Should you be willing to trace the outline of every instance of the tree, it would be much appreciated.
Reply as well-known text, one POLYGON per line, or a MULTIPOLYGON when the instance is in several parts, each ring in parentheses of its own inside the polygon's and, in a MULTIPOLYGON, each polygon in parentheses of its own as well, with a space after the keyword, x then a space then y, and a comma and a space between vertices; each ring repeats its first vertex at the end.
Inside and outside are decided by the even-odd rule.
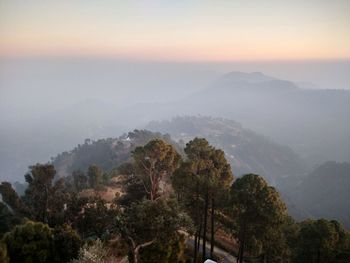
POLYGON ((101 187, 103 178, 103 173, 101 169, 96 165, 90 165, 88 169, 88 178, 89 184, 91 188, 98 189, 101 187))
POLYGON ((64 188, 64 180, 60 179, 54 182, 56 172, 53 165, 47 164, 39 164, 30 167, 30 172, 24 176, 28 185, 23 199, 30 211, 31 217, 35 220, 54 225, 58 223, 62 223, 64 216, 64 206, 69 198, 69 193, 64 188))
POLYGON ((118 166, 117 170, 119 174, 124 175, 130 175, 135 174, 135 172, 133 163, 129 162, 125 162, 118 166))
POLYGON ((0 185, 0 193, 2 197, 2 200, 11 208, 14 213, 18 214, 22 214, 24 212, 23 208, 24 209, 23 203, 21 199, 16 192, 12 187, 12 185, 8 182, 2 182, 0 185))
POLYGON ((13 213, 4 203, 0 202, 0 240, 3 235, 4 234, 12 229, 12 227, 21 222, 21 217, 18 216, 14 214, 13 213))
POLYGON ((248 247, 250 251, 254 251, 255 252, 250 254, 256 255, 260 258, 262 263, 270 263, 275 262, 277 263, 290 260, 292 256, 287 237, 285 232, 286 230, 286 222, 281 224, 276 224, 264 227, 262 234, 260 238, 255 237, 255 243, 249 246, 248 247))
POLYGON ((149 200, 145 200, 139 203, 134 203, 116 218, 116 230, 127 244, 129 251, 129 262, 134 263, 139 262, 139 254, 141 250, 157 242, 162 243, 166 243, 177 235, 178 230, 191 228, 191 222, 187 215, 182 212, 181 211, 177 202, 173 200, 165 200, 160 198, 153 201, 149 200))
POLYGON ((221 150, 214 149, 212 156, 212 160, 214 165, 214 167, 211 172, 210 185, 209 184, 208 194, 211 204, 211 240, 210 257, 213 258, 214 245, 215 221, 215 213, 216 209, 220 207, 220 202, 217 201, 225 197, 225 192, 227 191, 233 180, 233 176, 231 168, 226 159, 223 151, 221 150))
POLYGON ((120 197, 117 198, 116 201, 119 205, 125 206, 129 206, 134 202, 139 202, 146 198, 147 198, 147 193, 145 190, 143 182, 139 177, 132 174, 131 175, 127 175, 123 185, 124 185, 126 192, 125 194, 120 197))
POLYGON ((266 262, 271 262, 292 261, 297 243, 298 236, 300 229, 299 224, 296 223, 292 217, 286 216, 284 220, 282 225, 276 225, 269 228, 267 232, 263 241, 264 246, 262 250, 268 252, 262 255, 262 260, 266 259, 266 262))
POLYGON ((210 209, 211 249, 211 259, 213 257, 215 226, 216 208, 219 204, 218 200, 223 193, 230 185, 233 179, 231 168, 226 159, 223 151, 213 148, 205 139, 199 138, 195 138, 186 145, 185 151, 187 158, 180 166, 172 178, 172 184, 177 194, 179 199, 185 206, 198 228, 195 235, 194 260, 197 260, 200 237, 202 232, 203 244, 202 248, 203 262, 206 256, 206 246, 208 222, 207 221, 209 208, 210 209))
POLYGON ((99 197, 94 197, 82 200, 83 202, 81 203, 83 212, 79 211, 76 219, 75 220, 75 225, 78 230, 80 234, 83 238, 103 238, 108 235, 112 228, 114 220, 117 215, 118 211, 113 207, 109 207, 105 201, 99 197))
POLYGON ((263 178, 258 175, 252 174, 247 174, 242 177, 237 179, 233 184, 231 188, 233 216, 236 220, 237 225, 235 230, 239 245, 238 262, 243 262, 244 253, 246 248, 252 253, 254 254, 270 256, 271 244, 264 242, 270 238, 280 235, 279 229, 282 226, 286 216, 286 208, 278 193, 274 188, 269 186, 263 178))
POLYGON ((87 176, 82 172, 80 171, 74 171, 72 174, 73 179, 73 183, 75 191, 80 191, 87 188, 88 180, 87 176))
POLYGON ((162 179, 169 179, 171 175, 175 170, 178 166, 181 157, 171 145, 160 139, 154 139, 142 147, 138 147, 134 150, 132 154, 134 159, 135 169, 137 174, 141 179, 143 183, 145 190, 148 195, 150 200, 155 200, 160 194, 160 183, 162 179))
POLYGON ((55 228, 53 232, 54 258, 54 262, 69 262, 73 259, 78 257, 78 254, 82 243, 81 239, 75 230, 68 225, 62 225, 64 226, 59 226, 55 228))
POLYGON ((53 232, 49 226, 42 223, 28 221, 28 222, 22 225, 18 225, 10 232, 5 235, 3 239, 4 242, 7 246, 9 257, 11 262, 28 262, 49 263, 53 261, 53 244, 52 240, 53 232))
POLYGON ((64 226, 53 229, 47 225, 40 222, 27 221, 25 224, 15 226, 11 231, 5 234, 3 241, 6 244, 10 262, 27 262, 54 263, 67 262, 78 256, 78 252, 81 244, 81 240, 75 231, 68 226, 64 226))
POLYGON ((4 233, 8 232, 13 226, 20 223, 24 216, 28 216, 27 212, 28 212, 21 199, 13 188, 11 184, 7 182, 2 182, 0 185, 0 192, 3 202, 0 202, 0 239, 4 233))
POLYGON ((150 245, 151 246, 146 247, 140 251, 140 262, 143 263, 160 262, 165 263, 182 262, 183 257, 186 246, 186 239, 184 235, 176 232, 174 236, 165 241, 157 241, 150 245))
POLYGON ((297 254, 295 260, 297 262, 308 262, 312 263, 333 262, 339 262, 337 256, 344 251, 350 249, 350 234, 336 221, 328 221, 324 219, 317 220, 309 220, 302 222, 297 242, 297 254))
POLYGON ((28 184, 28 186, 23 197, 21 199, 13 189, 10 183, 4 182, 0 185, 0 192, 2 195, 3 199, 16 217, 27 217, 33 220, 47 223, 51 226, 64 223, 66 205, 70 198, 71 192, 67 187, 63 178, 55 180, 56 170, 51 164, 37 164, 30 167, 30 171, 25 175, 25 179, 28 184))

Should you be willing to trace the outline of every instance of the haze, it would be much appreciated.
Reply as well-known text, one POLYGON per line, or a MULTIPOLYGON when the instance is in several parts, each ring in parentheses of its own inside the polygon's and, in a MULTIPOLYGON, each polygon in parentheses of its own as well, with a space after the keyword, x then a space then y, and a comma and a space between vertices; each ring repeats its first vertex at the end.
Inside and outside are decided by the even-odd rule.
MULTIPOLYGON (((152 120, 170 119, 178 115, 206 115, 233 119, 279 143, 287 145, 308 160, 310 166, 327 160, 348 161, 347 140, 349 108, 346 103, 347 93, 331 93, 311 93, 310 98, 302 92, 289 109, 279 110, 276 102, 261 97, 250 97, 221 87, 220 81, 225 74, 231 72, 260 72, 269 78, 291 81, 301 90, 350 90, 350 23, 349 19, 350 5, 348 1, 214 1, 179 1, 175 2, 151 1, 101 1, 97 4, 92 1, 5 1, 0 2, 0 118, 1 162, 0 179, 21 180, 29 165, 38 162, 45 162, 62 151, 68 151, 86 138, 116 137, 135 128, 143 128, 152 120), (296 125, 304 125, 304 129, 297 135, 292 129, 296 125), (323 130, 324 136, 312 136, 319 127, 323 130), (219 101, 211 107, 206 106, 213 97, 219 101), (299 106, 299 99, 308 101, 303 107, 299 106), (261 104, 265 111, 258 110, 261 104), (214 95, 207 91, 214 90, 214 95)), ((263 92, 265 97, 275 94, 268 89, 263 92)), ((243 77, 234 75, 231 81, 235 82, 243 77)), ((248 74, 246 81, 256 76, 248 74)), ((285 94, 282 101, 291 95, 285 94)))

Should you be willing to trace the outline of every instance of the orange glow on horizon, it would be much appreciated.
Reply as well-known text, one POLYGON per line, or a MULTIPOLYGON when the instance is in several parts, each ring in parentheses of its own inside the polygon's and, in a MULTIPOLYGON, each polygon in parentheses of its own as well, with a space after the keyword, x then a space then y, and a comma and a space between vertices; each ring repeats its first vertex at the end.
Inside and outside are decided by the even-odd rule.
POLYGON ((184 3, 129 1, 125 2, 112 1, 98 6, 88 1, 56 1, 48 0, 45 4, 41 1, 28 2, 4 0, 0 5, 0 56, 81 56, 114 57, 132 59, 187 61, 273 60, 326 59, 344 59, 350 57, 350 1, 339 0, 314 2, 310 1, 279 1, 269 0, 252 3, 243 0, 231 1, 208 1, 204 0, 199 3, 184 3))
POLYGON ((171 48, 154 48, 150 47, 146 49, 141 49, 130 47, 117 48, 109 47, 102 48, 100 47, 88 47, 70 46, 62 47, 62 45, 52 46, 47 46, 27 45, 24 47, 19 45, 3 46, 0 43, 0 56, 19 57, 87 57, 114 58, 138 60, 183 61, 236 61, 275 60, 299 60, 348 59, 350 56, 344 56, 341 52, 335 53, 326 53, 316 49, 312 50, 294 50, 282 49, 278 50, 273 48, 269 50, 253 49, 254 48, 239 49, 224 47, 214 48, 216 47, 199 48, 179 48, 175 47, 171 48))

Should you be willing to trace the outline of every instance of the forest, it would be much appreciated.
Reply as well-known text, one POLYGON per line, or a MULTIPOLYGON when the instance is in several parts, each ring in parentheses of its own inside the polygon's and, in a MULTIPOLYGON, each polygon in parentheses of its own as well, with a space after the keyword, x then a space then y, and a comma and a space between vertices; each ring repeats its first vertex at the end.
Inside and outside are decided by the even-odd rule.
MULTIPOLYGON (((191 262, 198 263, 210 259, 220 262, 298 262, 313 263, 350 261, 350 233, 336 220, 317 219, 295 220, 288 212, 287 207, 277 189, 273 187, 260 175, 250 173, 238 176, 226 157, 224 151, 211 145, 205 138, 194 138, 186 143, 174 144, 169 137, 145 131, 135 131, 123 137, 132 153, 128 156, 125 144, 115 142, 120 154, 114 155, 102 147, 104 141, 100 141, 101 150, 98 155, 106 162, 119 157, 118 161, 105 166, 84 160, 63 175, 56 171, 61 155, 49 163, 32 165, 25 177, 26 183, 21 190, 7 182, 1 182, 0 189, 2 200, 0 207, 0 262, 72 262, 76 263, 111 262, 191 262), (114 165, 113 169, 105 168, 114 165)), ((94 143, 87 140, 81 147, 90 147, 94 143)))

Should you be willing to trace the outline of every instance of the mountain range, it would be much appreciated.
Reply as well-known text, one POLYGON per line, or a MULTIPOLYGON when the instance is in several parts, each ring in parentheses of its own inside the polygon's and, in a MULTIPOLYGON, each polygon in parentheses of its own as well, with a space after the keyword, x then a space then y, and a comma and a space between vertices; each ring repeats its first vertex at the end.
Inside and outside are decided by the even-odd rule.
MULTIPOLYGON (((107 102, 97 98, 78 102, 53 112, 44 112, 31 120, 16 122, 5 121, 0 133, 0 177, 13 181, 21 179, 28 166, 34 163, 48 161, 49 157, 73 147, 87 138, 96 140, 115 136, 136 128, 143 129, 152 120, 168 120, 176 116, 210 116, 234 120, 242 124, 246 129, 262 135, 267 139, 281 145, 287 145, 302 159, 308 170, 326 161, 332 160, 340 162, 350 162, 350 124, 349 120, 350 112, 350 90, 335 90, 305 89, 292 82, 271 77, 259 72, 248 73, 236 72, 231 72, 219 77, 216 81, 206 82, 201 90, 197 87, 192 93, 188 91, 183 97, 170 95, 164 99, 157 99, 158 103, 150 103, 146 102, 125 106, 121 102, 113 103, 113 97, 107 102)), ((134 90, 130 95, 130 102, 135 94, 134 90)), ((258 171, 262 171, 265 167, 260 167, 258 171)), ((187 88, 183 85, 181 91, 187 88)))

